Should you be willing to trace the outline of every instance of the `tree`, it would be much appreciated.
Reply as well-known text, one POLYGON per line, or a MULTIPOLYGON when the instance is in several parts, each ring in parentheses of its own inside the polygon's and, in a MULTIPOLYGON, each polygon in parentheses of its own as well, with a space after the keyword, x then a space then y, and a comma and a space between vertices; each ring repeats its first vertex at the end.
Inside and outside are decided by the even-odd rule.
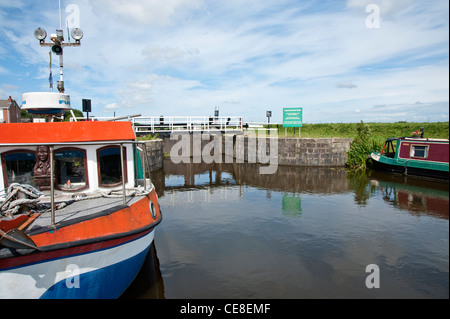
POLYGON ((21 110, 21 118, 22 120, 26 119, 30 119, 30 121, 32 121, 32 117, 33 118, 31 114, 30 114, 25 110, 21 110))
MULTIPOLYGON (((64 114, 64 121, 68 122, 72 116, 72 115, 70 111, 66 111, 64 114)), ((73 112, 76 117, 84 117, 83 113, 82 112, 82 111, 76 109, 72 109, 73 112)))

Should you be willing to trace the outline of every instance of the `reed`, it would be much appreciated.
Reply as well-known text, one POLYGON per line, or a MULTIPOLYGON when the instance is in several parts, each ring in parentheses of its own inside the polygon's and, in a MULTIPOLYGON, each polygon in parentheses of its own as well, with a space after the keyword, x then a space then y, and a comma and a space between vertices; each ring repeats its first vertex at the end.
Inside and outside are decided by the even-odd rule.
POLYGON ((363 169, 370 167, 371 163, 368 157, 371 151, 380 150, 383 144, 376 141, 373 136, 373 132, 371 128, 368 124, 364 124, 362 120, 356 127, 357 133, 356 137, 351 144, 349 152, 347 153, 348 157, 346 164, 347 167, 358 170, 363 169))

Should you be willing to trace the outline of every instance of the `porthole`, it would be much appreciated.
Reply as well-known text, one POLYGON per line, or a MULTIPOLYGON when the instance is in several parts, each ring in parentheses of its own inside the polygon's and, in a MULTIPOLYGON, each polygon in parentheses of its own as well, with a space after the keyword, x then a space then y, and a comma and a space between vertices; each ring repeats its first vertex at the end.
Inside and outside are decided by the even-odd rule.
POLYGON ((156 217, 156 212, 155 207, 152 201, 150 201, 150 205, 149 203, 151 215, 154 220, 156 217))

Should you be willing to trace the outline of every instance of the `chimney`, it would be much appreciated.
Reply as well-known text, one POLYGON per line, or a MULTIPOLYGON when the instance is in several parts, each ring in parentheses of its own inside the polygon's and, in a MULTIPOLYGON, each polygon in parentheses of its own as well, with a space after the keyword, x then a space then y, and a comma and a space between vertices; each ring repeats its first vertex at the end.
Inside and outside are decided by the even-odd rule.
POLYGON ((10 95, 8 100, 11 104, 12 100, 12 97, 10 95))

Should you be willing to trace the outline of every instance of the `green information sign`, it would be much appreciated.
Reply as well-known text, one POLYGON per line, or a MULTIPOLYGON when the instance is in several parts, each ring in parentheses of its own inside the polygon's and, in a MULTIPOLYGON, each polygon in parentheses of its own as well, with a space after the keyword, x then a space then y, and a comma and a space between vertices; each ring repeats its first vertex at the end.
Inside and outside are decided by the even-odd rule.
POLYGON ((284 108, 283 111, 283 127, 302 127, 302 114, 303 109, 301 108, 284 108))

